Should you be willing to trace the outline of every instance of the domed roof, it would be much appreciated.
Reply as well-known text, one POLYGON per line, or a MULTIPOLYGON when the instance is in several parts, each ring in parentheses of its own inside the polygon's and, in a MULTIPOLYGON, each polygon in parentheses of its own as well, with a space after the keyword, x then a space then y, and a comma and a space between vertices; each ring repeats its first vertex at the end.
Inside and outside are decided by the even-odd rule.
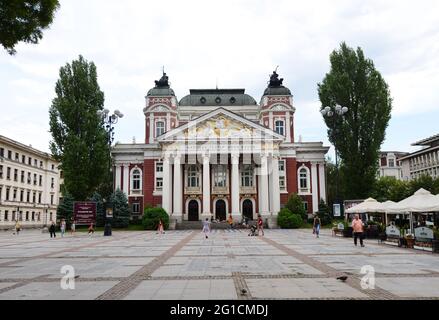
POLYGON ((254 98, 247 94, 245 94, 245 89, 191 89, 190 94, 182 98, 179 103, 180 106, 231 106, 235 105, 240 106, 257 105, 257 104, 254 98))

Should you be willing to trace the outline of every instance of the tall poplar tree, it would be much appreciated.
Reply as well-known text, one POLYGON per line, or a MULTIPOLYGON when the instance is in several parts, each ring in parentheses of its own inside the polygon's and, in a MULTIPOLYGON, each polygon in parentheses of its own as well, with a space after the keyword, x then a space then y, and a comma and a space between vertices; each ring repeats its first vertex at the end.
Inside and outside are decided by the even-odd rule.
POLYGON ((50 110, 50 130, 53 139, 50 144, 50 148, 53 155, 61 163, 61 167, 64 173, 64 187, 78 201, 82 201, 92 196, 95 191, 106 181, 109 173, 110 150, 108 145, 107 134, 103 126, 102 119, 97 115, 97 111, 103 109, 104 103, 104 95, 98 84, 96 67, 93 62, 87 61, 81 55, 78 59, 60 69, 60 77, 55 86, 56 96, 53 100, 50 110))
POLYGON ((376 70, 373 62, 365 57, 361 48, 353 49, 342 43, 338 51, 333 51, 330 57, 331 68, 323 80, 318 86, 318 92, 321 103, 321 109, 338 105, 349 108, 348 112, 343 116, 323 117, 328 129, 329 141, 337 148, 341 161, 342 178, 343 188, 346 192, 346 196, 350 198, 366 198, 370 193, 375 182, 378 165, 379 150, 385 138, 385 132, 391 117, 392 101, 388 86, 380 73, 376 70))

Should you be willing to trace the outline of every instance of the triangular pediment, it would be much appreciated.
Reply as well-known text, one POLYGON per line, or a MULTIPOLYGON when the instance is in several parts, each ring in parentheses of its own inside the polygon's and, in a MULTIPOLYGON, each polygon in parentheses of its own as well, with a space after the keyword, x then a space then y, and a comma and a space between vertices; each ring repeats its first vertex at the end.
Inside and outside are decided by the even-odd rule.
POLYGON ((188 140, 198 140, 202 141, 212 139, 219 139, 223 140, 234 139, 246 140, 259 139, 282 142, 285 138, 272 130, 223 108, 219 108, 187 123, 164 134, 157 139, 160 143, 188 140))

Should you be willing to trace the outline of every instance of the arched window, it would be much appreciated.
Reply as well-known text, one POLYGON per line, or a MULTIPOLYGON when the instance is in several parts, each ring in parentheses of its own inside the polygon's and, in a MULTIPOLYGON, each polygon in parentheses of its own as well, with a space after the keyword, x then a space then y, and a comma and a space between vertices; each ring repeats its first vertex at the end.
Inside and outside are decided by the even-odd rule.
POLYGON ((245 165, 242 167, 241 176, 241 186, 244 187, 253 187, 253 169, 252 165, 245 165))
POLYGON ((299 186, 301 191, 308 191, 309 189, 309 174, 307 168, 303 167, 299 170, 299 186))
POLYGON ((157 121, 156 124, 156 137, 158 137, 165 133, 165 122, 163 121, 157 121))
POLYGON ((132 190, 140 190, 141 188, 141 175, 140 170, 136 169, 132 171, 132 190))
POLYGON ((278 134, 283 135, 285 135, 285 122, 282 120, 276 120, 275 123, 275 130, 278 134))
POLYGON ((187 186, 191 188, 199 187, 199 173, 198 166, 194 165, 190 165, 188 168, 187 175, 187 186))

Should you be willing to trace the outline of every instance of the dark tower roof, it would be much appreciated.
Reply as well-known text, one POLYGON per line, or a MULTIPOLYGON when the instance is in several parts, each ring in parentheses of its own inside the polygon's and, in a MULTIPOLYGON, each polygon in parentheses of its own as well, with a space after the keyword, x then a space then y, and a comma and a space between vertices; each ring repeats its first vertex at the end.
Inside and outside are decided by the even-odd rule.
POLYGON ((155 83, 155 87, 151 89, 148 91, 147 96, 175 96, 175 95, 174 91, 170 88, 169 82, 169 78, 163 70, 163 74, 160 80, 156 80, 155 83))
POLYGON ((268 83, 268 86, 264 92, 264 95, 291 95, 291 92, 287 87, 283 86, 283 80, 285 79, 281 78, 279 80, 279 76, 276 71, 273 71, 273 73, 270 77, 270 79, 268 83))

